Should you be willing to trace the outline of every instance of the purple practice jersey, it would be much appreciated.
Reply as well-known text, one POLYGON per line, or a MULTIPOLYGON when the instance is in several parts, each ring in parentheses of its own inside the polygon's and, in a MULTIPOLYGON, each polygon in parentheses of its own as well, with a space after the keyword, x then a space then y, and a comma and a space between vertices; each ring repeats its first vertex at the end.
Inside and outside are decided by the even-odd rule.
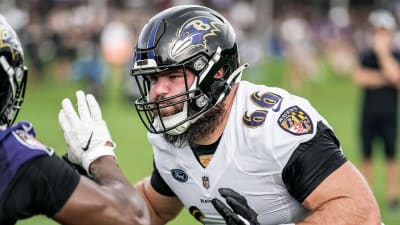
POLYGON ((40 143, 35 137, 36 135, 31 123, 26 121, 23 121, 15 125, 2 130, 0 128, 0 198, 2 195, 6 188, 12 180, 15 175, 20 167, 26 162, 36 157, 45 155, 46 156, 50 156, 54 154, 54 150, 40 143))

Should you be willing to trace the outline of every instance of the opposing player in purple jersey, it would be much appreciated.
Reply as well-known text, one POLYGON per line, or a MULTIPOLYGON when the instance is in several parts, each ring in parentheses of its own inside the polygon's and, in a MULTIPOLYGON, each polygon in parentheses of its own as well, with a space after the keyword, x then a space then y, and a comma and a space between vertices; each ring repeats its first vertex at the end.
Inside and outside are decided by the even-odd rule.
MULTIPOLYGON (((0 225, 6 225, 15 224, 17 220, 29 217, 38 214, 43 214, 63 224, 85 225, 126 224, 149 224, 148 214, 143 202, 130 183, 126 180, 116 163, 113 151, 115 146, 101 117, 100 110, 95 111, 97 103, 92 95, 85 96, 81 91, 78 95, 78 110, 89 112, 87 105, 91 104, 92 114, 86 114, 85 121, 96 125, 96 130, 92 134, 92 141, 85 144, 92 149, 85 152, 87 160, 87 169, 92 179, 80 175, 66 163, 56 155, 53 149, 40 143, 36 138, 35 130, 30 122, 23 121, 13 125, 24 99, 28 71, 24 64, 24 57, 20 42, 15 32, 0 14, 0 225), (100 134, 102 138, 103 142, 97 141, 100 134)), ((80 121, 75 120, 74 125, 84 124, 80 121)), ((65 101, 67 105, 72 103, 65 101)))

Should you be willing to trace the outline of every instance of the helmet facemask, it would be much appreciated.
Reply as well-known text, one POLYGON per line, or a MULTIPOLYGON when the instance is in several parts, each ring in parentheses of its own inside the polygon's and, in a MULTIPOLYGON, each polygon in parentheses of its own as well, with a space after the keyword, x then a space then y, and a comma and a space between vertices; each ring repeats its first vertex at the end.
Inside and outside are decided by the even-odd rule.
POLYGON ((135 102, 136 109, 143 123, 148 130, 153 133, 167 133, 171 135, 176 135, 180 134, 186 130, 188 126, 192 123, 194 119, 207 110, 207 105, 209 104, 207 96, 199 89, 199 81, 196 75, 193 82, 189 87, 187 76, 187 69, 184 64, 180 67, 174 67, 169 69, 175 69, 182 68, 185 86, 185 91, 165 98, 151 101, 149 97, 150 89, 150 82, 149 80, 151 76, 158 76, 154 74, 143 74, 134 76, 138 85, 141 96, 135 102), (161 110, 170 107, 182 104, 182 110, 173 115, 167 116, 161 116, 161 110))
POLYGON ((10 65, 8 61, 3 54, 0 58, 0 70, 2 74, 0 76, 3 76, 1 80, 3 88, 3 84, 6 89, 2 89, 0 95, 1 102, 0 121, 0 126, 4 125, 8 126, 13 124, 17 116, 23 102, 25 93, 27 78, 27 68, 21 64, 22 65, 14 66, 10 65))

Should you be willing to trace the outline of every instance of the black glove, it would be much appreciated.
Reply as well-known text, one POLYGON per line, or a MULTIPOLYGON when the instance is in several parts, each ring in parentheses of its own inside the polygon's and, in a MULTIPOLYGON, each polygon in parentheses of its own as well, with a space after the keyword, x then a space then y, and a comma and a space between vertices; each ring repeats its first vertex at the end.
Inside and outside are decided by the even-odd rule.
POLYGON ((87 177, 91 179, 93 179, 90 176, 89 177, 86 171, 81 165, 77 164, 76 164, 72 162, 68 159, 68 153, 67 153, 63 155, 62 154, 62 159, 66 162, 79 174, 87 177))
POLYGON ((246 198, 233 190, 229 188, 220 188, 219 191, 222 197, 224 197, 227 203, 231 208, 228 207, 225 203, 220 200, 216 198, 212 199, 211 203, 212 203, 214 207, 222 216, 226 222, 227 225, 260 225, 257 219, 257 214, 247 203, 246 198))

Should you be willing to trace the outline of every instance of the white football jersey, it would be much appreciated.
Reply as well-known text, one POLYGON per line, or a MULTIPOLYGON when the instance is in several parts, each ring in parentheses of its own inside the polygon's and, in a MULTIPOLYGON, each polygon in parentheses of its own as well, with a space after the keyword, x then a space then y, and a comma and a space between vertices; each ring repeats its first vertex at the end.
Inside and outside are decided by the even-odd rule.
POLYGON ((245 196, 250 206, 257 212, 259 222, 264 225, 281 224, 299 221, 309 212, 295 199, 288 192, 282 178, 282 171, 296 147, 301 143, 310 140, 315 135, 318 121, 322 121, 329 126, 325 119, 304 99, 290 94, 282 89, 253 84, 245 81, 240 81, 238 89, 227 124, 215 153, 207 167, 203 168, 196 158, 189 145, 179 148, 175 147, 164 140, 163 136, 149 133, 148 138, 153 147, 155 163, 160 174, 168 185, 193 215, 201 213, 201 219, 204 224, 226 224, 211 204, 211 199, 216 197, 223 200, 218 191, 222 187, 228 187, 245 196))

